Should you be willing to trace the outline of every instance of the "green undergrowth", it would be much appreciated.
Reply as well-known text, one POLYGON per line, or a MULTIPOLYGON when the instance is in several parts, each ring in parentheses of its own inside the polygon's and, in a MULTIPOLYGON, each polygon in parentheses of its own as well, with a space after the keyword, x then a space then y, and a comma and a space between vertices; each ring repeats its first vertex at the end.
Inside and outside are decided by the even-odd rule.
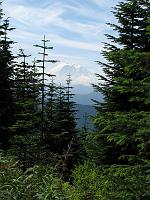
POLYGON ((103 166, 99 167, 89 162, 88 162, 83 165, 76 166, 76 167, 72 172, 71 181, 64 181, 61 175, 54 170, 50 165, 42 166, 44 165, 36 165, 30 168, 25 171, 21 170, 18 162, 14 161, 11 157, 5 156, 1 154, 0 163, 0 200, 33 200, 31 199, 39 200, 97 200, 146 200, 150 199, 150 174, 148 164, 144 166, 122 166, 114 165, 109 167, 107 166, 103 166))

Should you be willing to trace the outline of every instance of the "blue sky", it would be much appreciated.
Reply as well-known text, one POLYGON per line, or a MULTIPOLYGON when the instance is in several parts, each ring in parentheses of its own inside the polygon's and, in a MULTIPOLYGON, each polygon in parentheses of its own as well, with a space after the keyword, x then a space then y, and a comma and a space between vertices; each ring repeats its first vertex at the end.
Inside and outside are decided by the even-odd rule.
POLYGON ((103 47, 102 42, 106 41, 104 34, 106 33, 110 33, 111 29, 105 24, 108 22, 114 22, 114 18, 111 12, 113 6, 115 6, 118 2, 118 0, 5 0, 3 4, 4 13, 8 16, 10 16, 10 21, 12 26, 17 29, 11 33, 11 37, 18 43, 15 45, 15 49, 24 48, 26 52, 33 55, 33 57, 37 57, 37 49, 34 48, 33 45, 39 43, 45 33, 47 39, 50 39, 51 45, 55 48, 50 53, 50 57, 53 59, 57 59, 64 63, 74 64, 79 65, 84 67, 93 73, 101 73, 101 69, 99 67, 94 61, 103 59, 101 58, 100 53, 103 47))

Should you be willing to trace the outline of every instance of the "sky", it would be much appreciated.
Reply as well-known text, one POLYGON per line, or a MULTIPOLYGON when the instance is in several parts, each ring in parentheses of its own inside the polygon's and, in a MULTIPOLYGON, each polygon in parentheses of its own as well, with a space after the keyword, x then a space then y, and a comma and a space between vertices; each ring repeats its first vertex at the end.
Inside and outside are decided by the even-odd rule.
MULTIPOLYGON (((102 73, 102 70, 95 61, 100 60, 104 60, 100 54, 103 48, 103 43, 101 42, 107 41, 104 35, 106 33, 112 33, 111 28, 105 23, 109 22, 113 23, 115 20, 111 12, 113 7, 118 3, 118 0, 4 0, 3 4, 3 8, 5 15, 10 17, 10 25, 16 28, 11 34, 11 38, 16 42, 15 47, 15 52, 17 53, 19 48, 23 48, 27 54, 32 54, 32 58, 36 57, 40 58, 37 52, 38 50, 32 45, 37 44, 41 44, 41 38, 42 40, 45 33, 46 38, 50 40, 50 46, 53 46, 53 50, 49 50, 49 59, 56 59, 60 61, 58 65, 67 64, 81 66, 87 70, 92 74, 98 73, 102 73)), ((57 66, 48 66, 48 73, 53 68, 57 66)), ((93 80, 95 77, 93 75, 93 80)))

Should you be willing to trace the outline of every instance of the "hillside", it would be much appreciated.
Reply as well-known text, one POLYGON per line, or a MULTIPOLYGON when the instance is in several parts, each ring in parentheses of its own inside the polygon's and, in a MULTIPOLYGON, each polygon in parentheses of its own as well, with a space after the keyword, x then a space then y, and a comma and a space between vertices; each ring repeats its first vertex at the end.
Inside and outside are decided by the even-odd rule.
POLYGON ((78 128, 82 128, 85 124, 85 121, 86 121, 86 126, 91 129, 93 128, 92 121, 92 116, 94 116, 96 112, 95 108, 93 106, 89 105, 85 105, 77 104, 76 106, 77 112, 77 116, 76 114, 77 118, 77 126, 78 128), (85 119, 85 115, 89 116, 87 120, 86 120, 85 119))

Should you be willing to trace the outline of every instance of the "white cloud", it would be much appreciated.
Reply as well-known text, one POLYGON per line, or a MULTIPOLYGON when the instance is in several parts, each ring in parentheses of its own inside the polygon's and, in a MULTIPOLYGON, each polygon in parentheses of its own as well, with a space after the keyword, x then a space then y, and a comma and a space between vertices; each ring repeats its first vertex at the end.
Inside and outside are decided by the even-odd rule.
POLYGON ((43 26, 49 24, 47 23, 52 23, 64 12, 62 8, 58 7, 60 8, 53 7, 53 9, 52 10, 40 8, 36 8, 22 5, 10 5, 12 6, 7 6, 7 14, 11 16, 11 18, 14 18, 15 20, 27 25, 30 25, 35 26, 36 24, 40 25, 42 24, 43 26))
MULTIPOLYGON (((16 26, 20 33, 16 33, 16 38, 23 38, 24 36, 31 35, 32 38, 37 38, 37 36, 35 35, 39 35, 39 32, 43 32, 43 35, 46 31, 47 36, 56 44, 62 45, 62 46, 71 48, 80 49, 88 51, 94 51, 94 52, 102 50, 102 44, 100 47, 99 43, 105 40, 104 37, 104 30, 106 29, 106 25, 103 22, 99 23, 96 21, 91 21, 87 23, 81 23, 80 19, 76 20, 72 20, 68 18, 63 19, 63 13, 67 14, 69 9, 74 13, 78 13, 79 15, 88 17, 93 19, 93 17, 100 20, 103 16, 103 14, 96 13, 92 8, 86 8, 79 2, 74 6, 57 1, 57 3, 53 3, 49 4, 46 8, 44 7, 34 7, 31 5, 24 5, 20 0, 18 4, 16 3, 17 1, 10 3, 11 1, 8 1, 9 3, 4 3, 7 8, 7 14, 11 16, 15 20, 14 24, 20 22, 20 24, 16 26), (74 39, 71 33, 67 33, 63 34, 63 29, 70 32, 80 34, 83 38, 74 39), (59 29, 58 34, 53 28, 50 27, 55 26, 59 29), (30 31, 32 34, 26 33, 30 31), (69 34, 69 38, 71 39, 67 39, 69 34)), ((28 36, 28 42, 30 39, 28 36)))
MULTIPOLYGON (((67 62, 78 64, 85 66, 91 67, 91 71, 96 68, 95 60, 101 59, 99 53, 103 48, 103 44, 100 43, 104 40, 104 34, 107 28, 104 21, 106 21, 112 15, 106 15, 105 11, 100 9, 100 12, 95 11, 91 5, 91 7, 83 1, 76 1, 72 0, 68 1, 58 0, 45 0, 35 5, 28 2, 32 1, 20 0, 4 0, 4 6, 7 16, 11 17, 13 24, 11 23, 17 29, 11 33, 15 41, 19 42, 16 46, 23 48, 30 54, 34 56, 38 50, 32 47, 33 44, 39 43, 42 38, 44 33, 46 33, 47 38, 51 40, 54 47, 54 52, 56 48, 56 54, 52 53, 53 56, 62 58, 63 61, 67 60, 67 62), (77 56, 69 56, 73 54, 77 56), (58 47, 60 49, 57 51, 58 47), (62 54, 61 52, 62 47, 62 54)), ((111 4, 113 0, 89 0, 90 3, 93 2, 100 7, 100 6, 105 4, 106 8, 110 7, 109 2, 111 4)), ((83 75, 82 79, 85 80, 86 79, 83 75)))
POLYGON ((98 36, 103 34, 103 30, 106 29, 106 25, 104 24, 94 22, 86 23, 81 23, 80 21, 76 21, 63 18, 63 13, 67 14, 68 9, 72 9, 74 13, 75 12, 81 14, 79 15, 84 15, 93 18, 93 16, 99 20, 103 17, 102 13, 101 15, 97 14, 91 9, 90 10, 85 8, 80 5, 80 7, 74 7, 67 5, 62 4, 64 3, 57 3, 47 7, 48 8, 39 8, 31 6, 22 5, 14 4, 8 4, 7 7, 7 15, 12 16, 10 17, 16 20, 16 21, 21 23, 24 25, 31 27, 32 27, 33 30, 36 26, 40 27, 40 29, 48 27, 50 25, 65 29, 72 32, 81 34, 84 38, 85 37, 91 38, 97 35, 98 36))
POLYGON ((81 41, 71 40, 67 39, 62 37, 58 35, 48 35, 48 37, 52 39, 54 43, 61 45, 68 46, 66 47, 71 47, 73 48, 86 50, 91 51, 100 51, 100 46, 98 44, 94 43, 80 42, 81 41))
MULTIPOLYGON (((56 44, 77 49, 82 49, 82 50, 98 52, 101 50, 103 45, 100 46, 99 44, 95 43, 82 42, 75 40, 68 39, 60 36, 61 35, 53 34, 47 34, 46 37, 52 41, 53 41, 53 44, 56 44)), ((13 34, 13 38, 21 40, 23 45, 30 44, 32 45, 35 44, 35 40, 37 42, 41 40, 43 36, 39 34, 23 31, 16 30, 13 34)))

